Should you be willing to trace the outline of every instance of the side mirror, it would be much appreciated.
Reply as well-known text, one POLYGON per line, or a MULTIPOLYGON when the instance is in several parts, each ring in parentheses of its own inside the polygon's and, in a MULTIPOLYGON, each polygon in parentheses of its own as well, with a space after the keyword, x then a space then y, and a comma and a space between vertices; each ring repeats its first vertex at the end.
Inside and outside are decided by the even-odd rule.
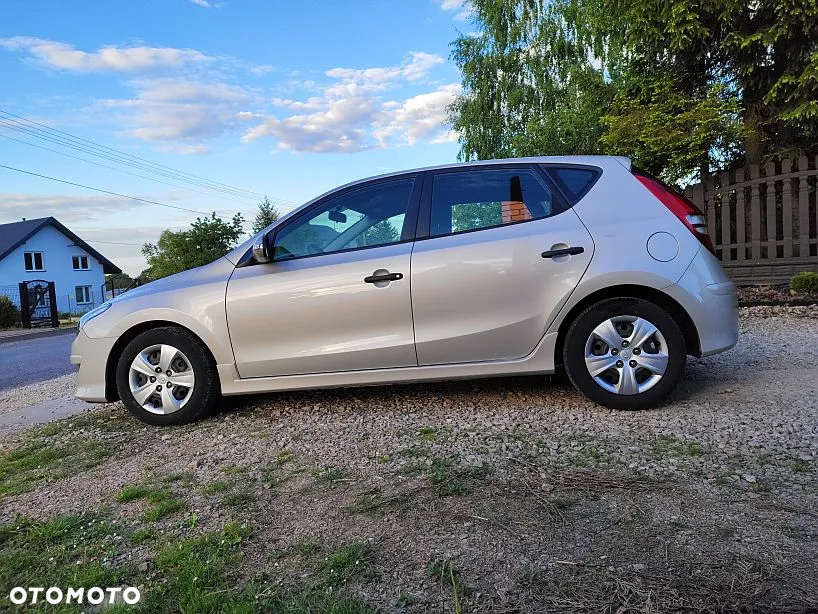
POLYGON ((254 242, 252 249, 254 259, 259 263, 268 263, 272 261, 270 245, 270 241, 267 234, 264 234, 257 237, 254 242))

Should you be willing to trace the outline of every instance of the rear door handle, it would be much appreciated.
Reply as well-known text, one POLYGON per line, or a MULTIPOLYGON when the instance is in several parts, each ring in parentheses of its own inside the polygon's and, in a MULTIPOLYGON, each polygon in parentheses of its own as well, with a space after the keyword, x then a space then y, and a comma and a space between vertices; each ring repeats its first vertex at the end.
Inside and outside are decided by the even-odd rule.
POLYGON ((546 251, 540 255, 544 258, 552 258, 561 256, 572 255, 576 255, 584 253, 584 248, 580 246, 570 247, 565 248, 546 251))
POLYGON ((388 282, 400 280, 404 277, 402 273, 385 273, 387 274, 372 275, 364 278, 364 282, 367 283, 388 282))

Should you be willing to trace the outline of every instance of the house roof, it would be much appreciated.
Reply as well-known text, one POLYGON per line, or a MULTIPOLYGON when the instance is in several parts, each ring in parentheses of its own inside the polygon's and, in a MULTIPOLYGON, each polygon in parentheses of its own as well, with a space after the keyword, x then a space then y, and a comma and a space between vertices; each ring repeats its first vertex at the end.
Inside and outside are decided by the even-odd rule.
POLYGON ((96 259, 102 264, 104 273, 109 274, 122 273, 121 269, 111 262, 53 217, 47 217, 0 225, 0 261, 6 256, 46 226, 50 225, 60 232, 96 259))

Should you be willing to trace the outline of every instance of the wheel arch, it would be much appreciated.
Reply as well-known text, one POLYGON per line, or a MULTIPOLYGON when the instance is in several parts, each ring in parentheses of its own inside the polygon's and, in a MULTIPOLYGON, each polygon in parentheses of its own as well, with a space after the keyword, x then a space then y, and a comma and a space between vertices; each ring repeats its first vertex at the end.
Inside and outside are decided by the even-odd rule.
POLYGON ((201 337, 189 328, 176 322, 165 320, 153 320, 136 324, 121 334, 111 349, 106 362, 105 377, 105 399, 110 402, 120 400, 116 384, 116 372, 118 359, 127 344, 140 334, 152 329, 164 327, 172 327, 184 330, 200 341, 215 364, 215 359, 211 350, 201 337))
POLYGON ((655 304, 665 310, 678 324, 683 334, 688 354, 695 356, 701 356, 701 346, 698 331, 692 319, 683 307, 674 299, 660 290, 646 286, 631 284, 623 284, 604 288, 591 293, 584 297, 573 306, 562 320, 559 326, 554 359, 556 365, 561 365, 565 338, 572 323, 586 308, 594 304, 607 299, 621 297, 645 300, 655 304))

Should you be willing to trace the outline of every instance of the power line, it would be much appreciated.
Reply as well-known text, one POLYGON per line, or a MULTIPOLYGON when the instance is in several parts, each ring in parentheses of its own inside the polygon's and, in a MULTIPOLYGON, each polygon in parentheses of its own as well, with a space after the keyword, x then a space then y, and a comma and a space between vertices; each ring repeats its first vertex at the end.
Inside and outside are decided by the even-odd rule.
POLYGON ((140 164, 136 164, 105 153, 101 153, 89 147, 67 143, 62 137, 42 134, 35 129, 10 123, 4 118, 0 117, 0 126, 40 139, 77 151, 99 157, 117 163, 186 183, 211 190, 220 194, 227 194, 253 200, 256 198, 216 187, 212 187, 206 184, 188 179, 184 177, 158 170, 155 170, 140 164))
MULTIPOLYGON (((118 193, 86 185, 44 175, 5 165, 0 164, 0 168, 3 168, 33 176, 50 180, 107 194, 136 201, 184 211, 209 216, 211 213, 177 206, 151 200, 118 193)), ((223 216, 215 216, 224 219, 223 216)))
POLYGON ((95 243, 115 245, 137 246, 141 246, 144 244, 140 243, 118 242, 112 241, 103 241, 99 240, 85 239, 86 242, 91 243, 95 243))
POLYGON ((119 163, 135 165, 149 172, 165 175, 169 172, 176 176, 176 180, 184 180, 197 183, 210 189, 231 192, 235 195, 250 198, 259 198, 263 196, 259 193, 202 177, 123 152, 46 125, 0 109, 0 114, 7 116, 4 119, 39 135, 44 132, 48 137, 59 139, 61 145, 74 148, 79 147, 86 147, 84 151, 110 159, 113 155, 119 163), (96 150, 92 152, 87 149, 96 150))
MULTIPOLYGON (((142 175, 90 160, 36 144, 32 143, 6 135, 0 133, 0 137, 23 144, 60 155, 119 172, 158 183, 212 197, 214 195, 189 187, 181 186, 171 183, 142 175)), ((246 202, 241 201, 225 196, 219 196, 219 198, 240 204, 246 206, 246 202)))

